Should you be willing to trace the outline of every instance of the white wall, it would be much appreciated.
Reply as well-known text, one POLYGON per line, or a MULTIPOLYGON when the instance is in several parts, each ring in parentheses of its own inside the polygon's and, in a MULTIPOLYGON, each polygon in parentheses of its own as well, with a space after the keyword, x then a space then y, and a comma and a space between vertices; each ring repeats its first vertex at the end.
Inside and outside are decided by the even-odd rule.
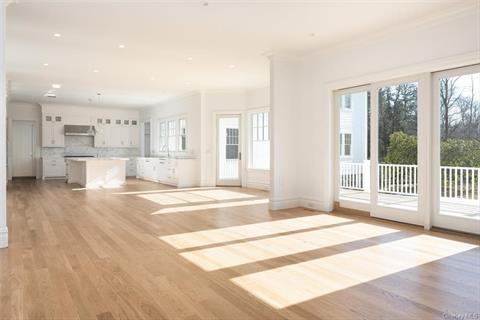
POLYGON ((246 131, 248 127, 247 116, 248 112, 257 109, 270 107, 269 88, 258 88, 260 89, 242 90, 223 90, 202 92, 201 104, 202 120, 201 128, 202 132, 201 179, 202 186, 214 186, 216 182, 216 115, 233 113, 242 115, 241 130, 241 139, 243 140, 242 157, 242 185, 255 188, 269 189, 269 172, 259 172, 259 170, 251 170, 247 169, 248 149, 248 144, 246 131))
POLYGON ((5 37, 6 15, 6 7, 8 2, 0 4, 0 248, 4 248, 8 246, 8 236, 6 204, 6 186, 7 182, 6 161, 6 95, 5 52, 5 37))
MULTIPOLYGON (((285 197, 285 192, 275 187, 294 171, 297 179, 288 178, 288 183, 298 183, 298 197, 301 205, 322 210, 331 210, 334 198, 333 181, 333 143, 338 139, 333 134, 333 125, 332 90, 361 85, 405 76, 451 68, 480 62, 480 34, 478 8, 474 6, 453 11, 434 17, 429 17, 428 21, 409 25, 366 39, 362 39, 306 55, 296 64, 300 70, 299 83, 299 98, 292 102, 290 95, 282 96, 281 91, 287 88, 272 84, 274 127, 282 126, 281 130, 274 129, 274 157, 273 198, 285 197), (297 145, 277 140, 293 135, 298 131, 297 145), (292 115, 293 109, 298 115, 298 123, 283 121, 292 115), (277 159, 288 154, 296 154, 296 161, 277 159), (284 152, 279 152, 276 148, 283 148, 284 152)), ((292 197, 296 194, 291 190, 286 194, 292 197)), ((274 73, 271 80, 275 83, 276 77, 274 73)), ((296 75, 291 75, 292 85, 296 75)))
POLYGON ((7 132, 8 140, 7 138, 8 172, 8 179, 12 179, 12 161, 11 157, 12 143, 12 127, 13 121, 23 120, 24 121, 33 121, 35 124, 35 130, 36 134, 35 139, 35 151, 34 158, 36 163, 35 167, 37 180, 41 175, 41 126, 41 107, 39 104, 9 101, 7 104, 7 132))
MULTIPOLYGON (((184 115, 187 115, 187 149, 199 160, 199 169, 201 178, 200 185, 205 186, 216 186, 216 115, 224 113, 238 113, 242 115, 244 147, 242 151, 244 164, 248 158, 247 142, 245 133, 247 128, 246 115, 250 111, 262 108, 269 108, 269 88, 259 88, 258 89, 205 91, 186 96, 155 106, 142 109, 141 121, 149 121, 153 119, 162 119, 184 115)), ((244 166, 242 171, 243 185, 263 189, 269 189, 269 172, 264 170, 249 170, 244 166)))
MULTIPOLYGON (((187 152, 198 158, 200 155, 200 120, 201 118, 200 113, 201 109, 200 107, 201 97, 199 93, 194 93, 165 103, 143 109, 141 116, 142 122, 154 120, 170 118, 180 116, 186 116, 187 120, 187 152)), ((156 130, 152 130, 151 132, 156 132, 156 130)), ((157 153, 161 150, 155 150, 157 153)))
POLYGON ((58 114, 62 115, 64 124, 73 125, 95 125, 97 118, 105 118, 109 117, 114 120, 114 116, 120 119, 126 118, 127 119, 140 119, 140 111, 135 109, 119 108, 98 107, 87 105, 47 104, 41 104, 43 114, 58 114))
MULTIPOLYGON (((299 77, 298 61, 290 57, 276 56, 272 56, 270 69, 271 75, 270 81, 271 89, 271 151, 270 208, 273 210, 299 206, 300 189, 299 191, 301 164, 307 159, 312 160, 308 154, 299 154, 299 132, 302 125, 299 121, 300 101, 298 81, 299 77)), ((312 137, 307 137, 310 142, 312 137)))

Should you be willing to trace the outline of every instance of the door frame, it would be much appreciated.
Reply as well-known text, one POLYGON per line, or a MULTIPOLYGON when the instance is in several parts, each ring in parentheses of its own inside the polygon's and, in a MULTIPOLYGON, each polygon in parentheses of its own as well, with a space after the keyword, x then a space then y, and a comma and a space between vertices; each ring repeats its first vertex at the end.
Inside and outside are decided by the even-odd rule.
POLYGON ((37 158, 36 154, 37 138, 37 122, 33 120, 16 120, 12 119, 11 122, 11 151, 9 156, 10 160, 9 162, 11 169, 9 169, 11 175, 9 176, 12 178, 16 177, 14 174, 14 164, 13 157, 15 146, 13 133, 16 124, 21 123, 28 123, 32 125, 32 176, 24 176, 27 177, 33 177, 37 178, 38 171, 37 168, 37 158))
POLYGON ((213 144, 215 149, 213 153, 215 157, 215 182, 216 186, 233 186, 242 187, 244 183, 243 178, 243 172, 245 169, 244 161, 245 155, 245 147, 243 142, 244 132, 243 120, 244 116, 244 111, 228 111, 226 112, 216 112, 213 114, 214 118, 214 135, 215 143, 213 144), (239 148, 240 152, 239 169, 239 176, 238 180, 223 180, 219 179, 219 119, 223 117, 238 117, 239 121, 239 148))
POLYGON ((446 70, 442 71, 432 72, 432 121, 432 162, 431 173, 432 177, 431 181, 432 199, 432 214, 431 218, 432 226, 448 229, 476 234, 480 234, 480 221, 456 216, 446 215, 442 215, 440 211, 440 198, 441 188, 440 177, 441 155, 440 140, 441 136, 440 131, 440 110, 439 87, 439 79, 447 77, 458 76, 473 73, 480 73, 480 64, 473 65, 446 70))
POLYGON ((431 197, 429 190, 430 180, 430 173, 427 169, 431 159, 429 151, 431 147, 430 137, 431 127, 430 113, 431 109, 431 73, 422 73, 406 77, 400 77, 345 89, 339 89, 334 92, 334 164, 335 175, 334 184, 334 200, 339 202, 342 207, 370 212, 370 216, 385 219, 423 226, 430 229, 431 197), (378 122, 379 118, 378 109, 378 92, 381 87, 417 81, 417 138, 418 144, 417 148, 418 182, 418 203, 417 210, 413 211, 378 205, 378 122), (340 185, 339 174, 340 158, 339 154, 340 114, 340 97, 344 94, 368 91, 370 95, 370 203, 364 203, 340 199, 339 192, 340 185))
POLYGON ((397 221, 411 224, 425 226, 431 211, 429 188, 430 175, 427 169, 430 158, 430 131, 431 88, 430 73, 423 73, 405 77, 397 78, 385 81, 372 83, 371 96, 371 169, 371 216, 379 218, 397 221), (418 182, 418 203, 416 211, 378 205, 378 123, 379 119, 378 106, 378 91, 382 87, 404 83, 411 83, 418 82, 417 93, 417 158, 418 172, 417 176, 418 182))
POLYGON ((370 109, 371 107, 371 87, 370 83, 365 85, 336 90, 334 93, 334 104, 335 108, 334 115, 334 136, 335 142, 333 143, 334 147, 334 186, 334 201, 338 202, 341 207, 363 211, 371 211, 371 198, 369 203, 365 203, 343 199, 340 199, 340 145, 339 141, 340 131, 340 118, 341 96, 348 94, 363 92, 369 92, 370 96, 370 109))

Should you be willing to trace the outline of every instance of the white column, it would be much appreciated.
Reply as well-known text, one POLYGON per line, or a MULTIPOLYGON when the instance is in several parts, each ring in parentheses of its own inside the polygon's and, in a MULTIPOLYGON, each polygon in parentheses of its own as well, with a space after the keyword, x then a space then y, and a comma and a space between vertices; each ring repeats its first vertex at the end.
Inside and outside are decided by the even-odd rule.
POLYGON ((0 5, 0 248, 6 248, 8 245, 8 236, 6 204, 6 185, 7 181, 6 176, 7 176, 6 163, 6 88, 5 55, 5 35, 6 13, 6 3, 0 5))
POLYGON ((270 63, 271 124, 271 157, 270 180, 270 209, 275 210, 296 207, 300 205, 299 179, 301 179, 301 172, 298 145, 299 118, 298 113, 299 107, 298 78, 299 70, 297 61, 289 57, 277 56, 270 56, 270 63))

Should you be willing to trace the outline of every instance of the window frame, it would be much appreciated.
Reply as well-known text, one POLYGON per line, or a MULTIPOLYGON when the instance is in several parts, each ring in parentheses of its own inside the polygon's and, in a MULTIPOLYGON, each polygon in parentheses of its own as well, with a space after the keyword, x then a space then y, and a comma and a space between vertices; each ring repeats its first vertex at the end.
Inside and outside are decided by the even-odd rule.
POLYGON ((271 134, 270 130, 271 124, 270 108, 261 108, 259 109, 250 110, 247 114, 248 118, 248 148, 249 152, 247 168, 251 170, 262 170, 269 171, 271 166, 270 163, 271 155, 269 155, 268 164, 268 168, 262 167, 262 168, 254 166, 254 159, 255 155, 254 150, 254 143, 268 142, 269 148, 270 148, 271 139, 270 141, 271 134), (259 124, 260 115, 263 123, 259 124))
POLYGON ((188 119, 186 114, 180 114, 174 116, 166 117, 157 119, 156 121, 158 128, 157 139, 158 139, 156 143, 159 147, 159 154, 175 153, 173 154, 182 153, 188 153, 188 119), (181 126, 183 120, 185 125, 184 134, 181 134, 181 126), (185 149, 182 150, 182 138, 186 139, 185 140, 185 149), (170 128, 173 123, 174 128, 170 128), (166 146, 163 149, 162 146, 166 146))

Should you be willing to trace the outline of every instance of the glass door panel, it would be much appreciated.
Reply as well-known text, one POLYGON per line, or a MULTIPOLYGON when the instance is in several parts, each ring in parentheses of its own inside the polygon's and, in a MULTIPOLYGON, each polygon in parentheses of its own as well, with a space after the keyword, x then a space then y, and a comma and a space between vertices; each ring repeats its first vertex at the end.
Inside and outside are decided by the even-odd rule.
POLYGON ((240 115, 222 115, 217 118, 217 185, 241 186, 241 177, 240 173, 241 163, 240 124, 240 115))
POLYGON ((436 208, 433 220, 434 225, 444 228, 476 233, 480 233, 480 66, 472 67, 436 73, 434 79, 435 106, 437 114, 435 126, 437 130, 436 135, 437 160, 435 185, 436 189, 436 208))
POLYGON ((363 208, 361 204, 370 204, 370 93, 366 90, 355 91, 349 90, 344 90, 337 93, 338 119, 338 170, 338 196, 340 205, 361 210, 369 210, 368 206, 363 208), (344 205, 349 202, 353 202, 356 204, 344 205))
POLYGON ((378 205, 406 210, 418 211, 418 166, 417 143, 417 99, 418 83, 413 82, 381 87, 378 91, 378 160, 377 177, 378 205))

